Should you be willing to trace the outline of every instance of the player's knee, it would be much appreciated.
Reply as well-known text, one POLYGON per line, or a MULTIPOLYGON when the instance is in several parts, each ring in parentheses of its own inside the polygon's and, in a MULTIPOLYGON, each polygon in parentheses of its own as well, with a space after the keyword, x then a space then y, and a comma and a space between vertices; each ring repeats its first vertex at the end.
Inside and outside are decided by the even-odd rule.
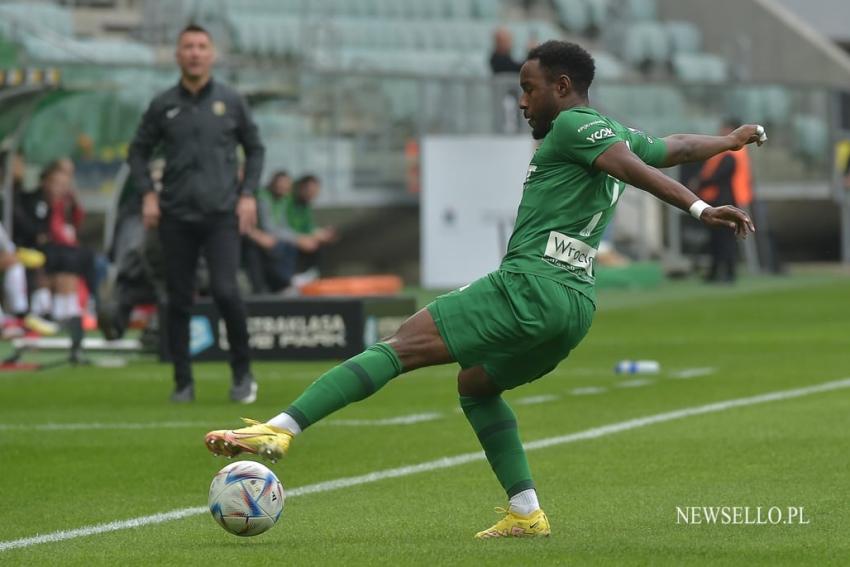
POLYGON ((486 397, 500 394, 502 390, 487 374, 482 367, 475 367, 459 371, 457 381, 459 395, 469 397, 486 397))

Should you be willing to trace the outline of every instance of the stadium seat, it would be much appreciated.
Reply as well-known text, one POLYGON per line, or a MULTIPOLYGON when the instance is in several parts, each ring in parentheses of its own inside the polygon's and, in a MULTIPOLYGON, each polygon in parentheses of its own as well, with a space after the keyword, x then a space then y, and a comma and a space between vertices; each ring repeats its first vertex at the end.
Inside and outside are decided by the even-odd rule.
MULTIPOLYGON (((561 39, 564 35, 557 27, 547 20, 537 19, 525 21, 525 25, 528 31, 528 37, 537 43, 541 43, 548 40, 557 39, 561 39)), ((528 45, 522 45, 524 51, 522 59, 525 59, 526 52, 528 45)))
POLYGON ((592 29, 598 31, 604 29, 610 19, 610 7, 609 0, 586 0, 588 8, 588 13, 590 20, 590 25, 592 29))
POLYGON ((627 75, 626 67, 613 55, 606 52, 594 51, 593 53, 596 69, 596 79, 613 80, 621 79, 627 75))
POLYGON ((701 48, 702 38, 699 30, 693 23, 682 21, 674 21, 664 24, 669 40, 672 53, 697 53, 701 48))
POLYGON ((703 53, 678 53, 673 56, 672 65, 674 75, 681 81, 695 83, 720 83, 728 80, 728 69, 726 61, 719 56, 703 53))
POLYGON ((630 64, 641 67, 664 64, 670 59, 670 46, 668 37, 662 25, 655 22, 644 21, 636 23, 625 28, 625 33, 621 49, 620 56, 630 64))
POLYGON ((657 7, 656 0, 621 0, 621 9, 620 7, 621 18, 630 22, 641 22, 657 20, 657 7))
POLYGON ((501 0, 473 0, 473 16, 479 19, 490 20, 496 20, 499 16, 502 8, 501 4, 501 0))
POLYGON ((819 116, 815 115, 799 114, 793 117, 794 146, 795 152, 799 155, 810 165, 820 164, 832 158, 829 149, 829 129, 826 121, 819 116))
POLYGON ((786 87, 778 86, 767 86, 760 90, 761 105, 765 110, 765 121, 774 124, 787 123, 791 110, 791 95, 786 87))
POLYGON ((45 30, 62 37, 71 37, 73 33, 73 21, 71 12, 66 8, 50 3, 21 2, 0 3, 0 33, 12 40, 18 40, 27 35, 37 35, 45 30))
POLYGON ((448 2, 446 5, 448 9, 445 14, 448 19, 469 19, 473 17, 474 13, 473 4, 473 0, 454 0, 448 2))
POLYGON ((590 7, 585 0, 555 0, 555 4, 561 24, 568 30, 575 33, 583 33, 590 27, 591 23, 590 7))

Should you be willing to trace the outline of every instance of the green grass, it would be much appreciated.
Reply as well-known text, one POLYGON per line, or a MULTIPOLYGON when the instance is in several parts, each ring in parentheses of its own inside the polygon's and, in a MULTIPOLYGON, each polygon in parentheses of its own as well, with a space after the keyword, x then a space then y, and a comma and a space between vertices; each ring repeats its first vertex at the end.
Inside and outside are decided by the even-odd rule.
MULTIPOLYGON (((243 540, 224 533, 207 514, 155 525, 0 552, 0 565, 213 565, 583 564, 604 565, 845 565, 850 554, 850 514, 847 472, 850 468, 850 388, 666 422, 528 453, 542 501, 552 523, 553 537, 540 541, 476 541, 470 536, 498 518, 491 508, 505 503, 498 484, 484 461, 289 500, 279 525, 264 535, 243 540), (765 526, 676 524, 676 506, 802 506, 811 524, 765 526)), ((170 367, 140 360, 120 369, 67 367, 38 373, 0 374, 0 542, 204 504, 211 476, 226 463, 208 456, 200 440, 207 429, 232 425, 240 414, 264 418, 274 415, 331 363, 256 364, 261 400, 249 409, 226 403, 228 370, 223 364, 196 364, 198 401, 189 407, 169 406, 170 367), (8 425, 83 423, 154 423, 183 422, 174 428, 69 430, 9 429, 8 425)), ((533 395, 555 397, 535 405, 514 404, 524 440, 537 440, 664 412, 850 377, 848 279, 812 275, 775 280, 754 278, 735 288, 706 288, 688 281, 637 294, 619 291, 600 295, 602 305, 590 334, 576 352, 550 376, 506 395, 514 403, 533 395), (611 369, 620 358, 659 359, 664 371, 637 388, 620 385, 632 377, 615 376, 611 369), (715 373, 685 380, 671 375, 688 368, 714 368, 715 373), (575 388, 606 388, 601 394, 574 395, 575 388)), ((399 378, 374 398, 349 407, 298 439, 290 456, 275 468, 287 488, 477 451, 477 441, 457 408, 453 366, 421 370, 399 378), (373 419, 437 411, 443 418, 414 425, 348 427, 333 424, 333 419, 373 419)))

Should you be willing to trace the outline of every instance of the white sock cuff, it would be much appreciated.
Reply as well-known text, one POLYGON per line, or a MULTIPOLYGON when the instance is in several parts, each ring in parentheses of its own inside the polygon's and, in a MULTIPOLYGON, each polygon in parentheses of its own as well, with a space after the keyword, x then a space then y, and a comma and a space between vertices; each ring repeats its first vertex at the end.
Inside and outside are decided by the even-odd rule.
POLYGON ((266 422, 267 424, 290 431, 295 435, 299 434, 302 430, 298 424, 290 415, 285 412, 283 412, 266 422))
POLYGON ((509 506, 512 511, 525 516, 530 514, 540 508, 539 502, 537 496, 536 490, 532 488, 520 492, 511 497, 509 506))

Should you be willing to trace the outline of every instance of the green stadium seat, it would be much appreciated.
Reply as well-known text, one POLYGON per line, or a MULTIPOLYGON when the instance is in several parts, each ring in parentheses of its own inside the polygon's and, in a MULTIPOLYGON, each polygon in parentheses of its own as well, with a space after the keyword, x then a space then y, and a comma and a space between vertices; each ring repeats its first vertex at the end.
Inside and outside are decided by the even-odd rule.
POLYGON ((555 6, 558 13, 561 24, 568 30, 575 33, 583 33, 590 27, 591 23, 590 7, 585 0, 555 0, 555 6))
POLYGON ((610 7, 609 0, 586 0, 591 27, 597 30, 603 30, 610 20, 610 7))
POLYGON ((471 19, 475 14, 475 10, 473 0, 454 0, 446 3, 447 10, 444 13, 447 19, 471 19))
POLYGON ((654 21, 658 19, 657 14, 657 7, 656 0, 621 0, 621 18, 628 22, 649 21, 654 21))
POLYGON ((822 164, 831 159, 831 154, 829 148, 829 128, 826 121, 819 116, 813 115, 798 114, 793 117, 793 132, 794 150, 799 155, 810 165, 822 164))
POLYGON ((788 121, 791 110, 791 94, 787 88, 779 86, 768 86, 762 88, 760 92, 761 104, 765 110, 765 116, 764 121, 774 124, 785 123, 788 121))
POLYGON ((702 39, 700 30, 692 22, 678 21, 675 21, 664 24, 670 43, 672 53, 697 53, 701 48, 702 39))
POLYGON ((595 63, 596 71, 595 75, 597 79, 608 80, 617 80, 626 76, 627 72, 626 68, 620 60, 610 53, 604 52, 594 51, 593 55, 595 63))
POLYGON ((501 0, 473 0, 473 15, 475 18, 489 20, 495 20, 500 16, 501 8, 502 10, 501 0))
POLYGON ((670 46, 668 37, 662 25, 655 22, 645 21, 636 23, 625 28, 625 32, 620 52, 620 56, 629 63, 636 66, 655 65, 666 63, 670 56, 670 46))
POLYGON ((724 59, 716 55, 704 53, 676 53, 672 59, 672 68, 675 76, 684 82, 701 83, 719 83, 728 81, 728 65, 724 59))
MULTIPOLYGON (((557 27, 547 20, 529 20, 524 23, 528 30, 528 35, 530 39, 538 43, 554 39, 560 39, 564 36, 557 27)), ((522 45, 524 52, 527 48, 527 44, 522 45)), ((525 59, 525 53, 523 53, 523 59, 525 59)))
POLYGON ((6 38, 16 41, 28 35, 35 35, 46 30, 62 37, 71 37, 73 33, 73 21, 71 12, 66 8, 60 7, 54 4, 29 2, 12 2, 0 4, 0 31, 6 38))

